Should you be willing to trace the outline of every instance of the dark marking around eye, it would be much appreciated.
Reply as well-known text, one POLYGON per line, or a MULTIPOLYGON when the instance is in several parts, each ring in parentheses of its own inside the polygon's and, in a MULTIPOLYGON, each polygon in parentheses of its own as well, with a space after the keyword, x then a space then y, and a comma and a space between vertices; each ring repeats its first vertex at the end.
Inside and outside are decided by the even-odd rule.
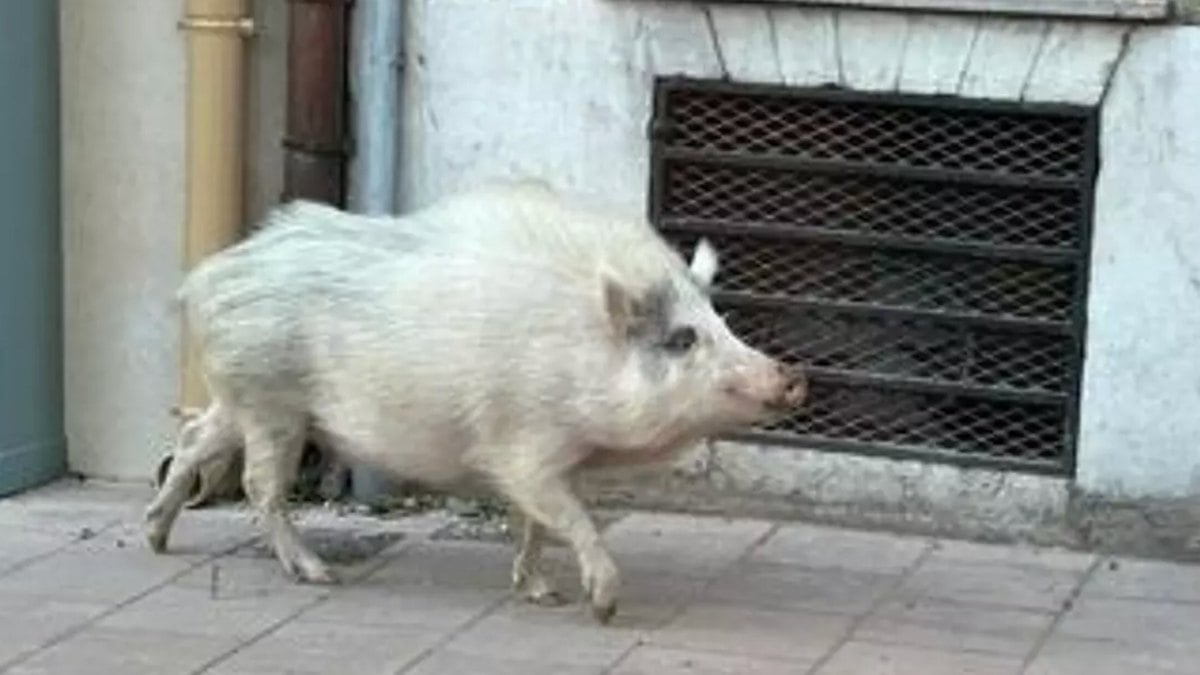
POLYGON ((652 288, 634 304, 634 320, 630 327, 630 337, 639 338, 653 342, 658 340, 667 332, 672 306, 677 299, 675 290, 668 284, 660 284, 652 288))
POLYGON ((691 349, 697 341, 697 334, 694 328, 690 326, 684 326, 675 329, 670 332, 663 344, 664 349, 673 353, 684 353, 691 349))

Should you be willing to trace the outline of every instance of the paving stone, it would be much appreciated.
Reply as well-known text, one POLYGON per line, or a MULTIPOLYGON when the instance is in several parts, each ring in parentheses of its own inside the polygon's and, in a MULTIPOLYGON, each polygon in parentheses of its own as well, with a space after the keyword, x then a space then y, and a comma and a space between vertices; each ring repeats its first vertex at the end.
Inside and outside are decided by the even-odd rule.
POLYGON ((947 650, 981 651, 1020 657, 1028 653, 1053 622, 1055 614, 1036 610, 1010 609, 924 599, 916 601, 889 601, 866 618, 856 629, 853 638, 860 641, 907 645, 947 650))
POLYGON ((1129 645, 1099 640, 1083 640, 1055 636, 1049 640, 1029 666, 1023 675, 1193 675, 1197 672, 1196 655, 1182 658, 1176 653, 1150 647, 1133 647, 1129 645))
POLYGON ((648 642, 656 646, 802 661, 814 661, 831 649, 849 630, 853 618, 840 614, 769 610, 718 604, 699 603, 689 607, 675 622, 647 636, 648 642))
POLYGON ((508 589, 511 584, 511 571, 514 552, 512 546, 464 541, 413 542, 358 583, 373 587, 415 584, 483 589, 508 589))
POLYGON ((1200 567, 1139 560, 1101 561, 1078 599, 1065 603, 1096 558, 1070 551, 946 542, 788 523, 769 537, 771 523, 662 514, 634 514, 614 524, 605 536, 624 575, 619 611, 609 627, 595 624, 581 599, 576 561, 569 550, 558 545, 545 551, 551 573, 573 604, 558 608, 533 607, 510 597, 511 544, 427 539, 445 519, 381 519, 314 507, 298 513, 302 531, 333 557, 348 556, 347 583, 333 587, 298 584, 284 573, 247 510, 237 505, 186 512, 180 519, 169 555, 153 555, 142 539, 140 514, 152 493, 144 489, 107 491, 74 483, 0 502, 0 669, 5 673, 190 673, 213 661, 216 675, 359 673, 491 673, 581 675, 585 673, 802 673, 821 662, 820 674, 1017 673, 1021 661, 1063 607, 1070 608, 1030 665, 1027 675, 1174 675, 1197 672, 1200 646, 1192 634, 1200 621, 1200 567), (922 565, 906 577, 900 574, 919 559, 922 565))
POLYGON ((38 653, 30 659, 7 671, 5 675, 82 675, 96 673, 119 673, 123 675, 184 675, 195 671, 209 661, 236 646, 236 642, 226 639, 192 636, 136 630, 120 630, 89 628, 38 653))
POLYGON ((1200 643, 1196 639, 1196 626, 1200 625, 1200 605, 1154 602, 1139 600, 1080 598, 1062 618, 1055 632, 1057 636, 1100 640, 1140 647, 1151 647, 1166 653, 1186 654, 1200 662, 1200 643))
POLYGON ((464 675, 480 673, 491 675, 599 675, 606 672, 604 666, 576 666, 557 663, 477 656, 449 650, 438 650, 409 670, 404 671, 404 675, 464 675))
POLYGON ((808 661, 796 661, 762 658, 688 650, 666 649, 647 645, 636 648, 612 671, 614 675, 799 675, 808 671, 812 664, 808 661))
POLYGON ((925 599, 941 599, 964 603, 987 604, 1003 607, 1049 611, 1059 611, 1082 579, 1083 572, 1070 571, 1023 565, 995 564, 930 558, 906 580, 896 594, 903 601, 919 601, 925 599))
POLYGON ((781 528, 764 544, 754 552, 751 560, 759 562, 794 565, 812 568, 833 568, 881 574, 898 574, 909 568, 930 545, 928 540, 915 537, 904 537, 882 533, 846 530, 806 525, 788 525, 781 528))
POLYGON ((118 602, 131 598, 184 572, 194 563, 190 559, 168 556, 156 556, 144 551, 134 551, 119 549, 94 549, 89 542, 89 548, 74 548, 61 551, 36 561, 0 578, 0 593, 6 589, 76 601, 118 602))
POLYGON ((613 662, 638 642, 640 635, 637 630, 624 628, 619 625, 600 626, 594 622, 588 610, 581 606, 569 606, 551 609, 513 602, 456 635, 446 646, 450 650, 469 655, 587 667, 604 666, 613 662))
POLYGON ((108 604, 81 602, 57 599, 52 597, 19 593, 5 592, 0 594, 0 664, 6 663, 28 652, 34 651, 69 631, 77 630, 101 614, 108 608, 108 604))
POLYGON ((862 614, 876 604, 898 581, 898 577, 840 569, 827 569, 817 570, 792 566, 761 563, 746 563, 733 570, 716 582, 706 595, 708 600, 767 608, 810 610, 851 614, 862 614))
POLYGON ((304 620, 365 625, 394 626, 447 630, 461 626, 509 596, 508 592, 492 589, 433 587, 406 585, 393 588, 367 587, 352 587, 335 590, 331 596, 303 614, 304 620))
POLYGON ((1003 545, 963 541, 943 540, 935 543, 929 557, 930 562, 948 561, 994 565, 1008 565, 1069 572, 1084 572, 1094 562, 1096 555, 1051 547, 1040 548, 1022 545, 1003 545))
POLYGON ((841 647, 822 667, 815 671, 816 675, 1017 675, 1021 666, 1021 659, 981 653, 941 651, 907 646, 857 642, 849 642, 841 647))
MULTIPOLYGON (((167 546, 166 555, 202 558, 227 552, 242 544, 262 537, 262 531, 250 512, 244 509, 221 508, 213 509, 184 510, 173 525, 167 546)), ((122 520, 112 530, 111 534, 121 538, 127 547, 150 552, 144 533, 144 525, 139 515, 137 520, 122 520)))
POLYGON ((333 586, 302 583, 289 576, 275 559, 261 559, 226 556, 194 567, 170 582, 174 586, 201 591, 204 596, 225 600, 264 598, 291 596, 310 598, 326 595, 332 592, 333 586))
POLYGON ((742 556, 770 530, 771 523, 755 520, 731 520, 671 514, 634 513, 613 524, 604 535, 604 540, 622 570, 629 574, 637 572, 655 572, 681 576, 712 577, 726 569, 742 556))
POLYGON ((151 493, 143 487, 100 483, 82 483, 72 480, 63 480, 42 488, 0 501, 0 524, 13 525, 27 529, 73 536, 85 531, 98 532, 122 519, 128 519, 147 503, 151 493))
POLYGON ((0 577, 18 567, 54 552, 70 544, 75 537, 65 535, 21 528, 11 525, 0 525, 0 577))
POLYGON ((212 595, 209 590, 169 584, 99 620, 96 627, 126 630, 144 630, 187 635, 248 640, 275 624, 289 617, 313 602, 313 598, 300 593, 278 593, 255 596, 224 594, 212 595))
POLYGON ((1101 564, 1085 586, 1081 595, 1085 597, 1104 597, 1200 603, 1200 566, 1148 560, 1112 559, 1101 564))
MULTIPOLYGON (((636 570, 624 573, 617 613, 612 622, 614 626, 643 629, 659 628, 680 614, 687 605, 700 597, 706 586, 704 579, 687 576, 672 576, 662 573, 651 573, 636 570)), ((579 581, 573 578, 571 588, 579 588, 579 581)))
MULTIPOLYGON (((389 532, 357 532, 339 529, 306 528, 301 535, 305 542, 330 569, 342 583, 356 583, 386 563, 388 551, 396 550, 406 544, 403 533, 389 532)), ((229 557, 256 559, 283 570, 273 547, 259 538, 234 550, 229 557)))
POLYGON ((218 663, 208 672, 215 675, 286 673, 290 675, 377 675, 395 673, 423 652, 434 647, 443 637, 439 632, 411 630, 394 626, 368 626, 295 620, 245 647, 218 663))

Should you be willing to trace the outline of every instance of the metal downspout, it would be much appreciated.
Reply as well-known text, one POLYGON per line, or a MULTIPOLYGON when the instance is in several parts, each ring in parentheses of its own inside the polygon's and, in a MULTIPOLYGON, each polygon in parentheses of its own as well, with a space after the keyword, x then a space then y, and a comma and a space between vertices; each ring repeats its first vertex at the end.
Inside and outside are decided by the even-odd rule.
MULTIPOLYGON (((401 113, 403 10, 402 0, 358 0, 352 21, 351 62, 351 90, 354 95, 355 156, 350 168, 348 207, 354 211, 375 215, 389 214, 395 212, 401 113)), ((378 503, 393 490, 393 484, 383 473, 356 465, 351 470, 352 493, 357 502, 378 503)))
MULTIPOLYGON (((183 263, 186 272, 202 260, 237 241, 242 231, 244 200, 244 170, 247 39, 255 33, 250 0, 186 0, 184 16, 177 25, 187 36, 186 144, 185 214, 183 263)), ((181 317, 181 366, 179 404, 176 408, 184 423, 208 404, 195 342, 181 317)), ((205 502, 213 495, 239 483, 240 468, 234 460, 206 463, 192 486, 186 505, 192 508, 205 502)), ((174 457, 170 453, 160 460, 155 477, 161 484, 174 457)))

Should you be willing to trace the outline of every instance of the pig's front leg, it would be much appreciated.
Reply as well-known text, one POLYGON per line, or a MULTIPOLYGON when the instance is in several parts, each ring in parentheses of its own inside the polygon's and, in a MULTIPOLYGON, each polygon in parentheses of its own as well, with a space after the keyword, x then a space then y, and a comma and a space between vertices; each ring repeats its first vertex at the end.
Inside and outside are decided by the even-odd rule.
POLYGON ((541 554, 545 539, 545 529, 539 522, 523 516, 519 508, 514 506, 509 509, 509 526, 516 543, 516 550, 513 563, 512 579, 514 591, 522 598, 529 602, 544 606, 556 606, 562 604, 563 599, 547 577, 541 563, 541 554))
MULTIPOLYGON (((573 492, 566 477, 538 472, 538 476, 503 480, 502 485, 509 498, 530 520, 530 525, 541 525, 570 544, 579 559, 582 585, 589 596, 595 618, 602 623, 607 623, 615 613, 620 580, 618 570, 611 556, 602 544, 597 528, 581 502, 573 492)), ((534 540, 540 548, 540 536, 534 531, 534 540)))

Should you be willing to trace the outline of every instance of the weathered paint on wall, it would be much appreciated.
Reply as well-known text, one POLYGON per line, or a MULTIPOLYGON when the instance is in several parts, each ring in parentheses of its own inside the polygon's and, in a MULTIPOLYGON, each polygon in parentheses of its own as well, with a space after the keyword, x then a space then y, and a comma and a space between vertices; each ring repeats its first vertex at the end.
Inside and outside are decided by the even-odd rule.
POLYGON ((1085 490, 1126 497, 1198 495, 1200 488, 1200 188, 1200 26, 1165 29, 1142 28, 1134 35, 1109 91, 1103 113, 1102 168, 1098 186, 1095 219, 1078 482, 1085 490))
MULTIPOLYGON (((179 375, 178 318, 170 304, 182 271, 185 90, 186 79, 185 36, 176 26, 183 5, 159 0, 97 2, 74 0, 61 3, 64 299, 65 343, 65 419, 71 469, 93 476, 146 479, 176 428, 168 411, 176 402, 179 375)), ((285 39, 284 3, 257 2, 261 32, 251 47, 248 208, 253 216, 278 198, 283 75, 281 56, 285 39)))
MULTIPOLYGON (((1190 187, 1198 173, 1200 72, 1182 65, 1197 62, 1197 29, 1173 27, 1133 29, 1114 24, 1069 24, 1056 21, 886 14, 784 6, 713 7, 674 0, 668 2, 408 0, 403 154, 398 191, 406 210, 468 183, 497 175, 530 174, 637 216, 645 212, 651 83, 656 74, 724 75, 799 85, 838 83, 885 90, 950 93, 976 97, 1104 103, 1104 166, 1099 187, 1079 487, 1112 497, 1200 494, 1199 417, 1190 411, 1200 400, 1200 354, 1194 354, 1198 207, 1190 187)), ((63 3, 64 51, 67 291, 68 424, 74 467, 94 475, 144 478, 172 427, 166 413, 175 392, 177 325, 168 304, 179 275, 179 232, 182 210, 183 42, 175 27, 177 7, 144 0, 101 9, 84 2, 63 3)), ((972 521, 1010 531, 1066 517, 1067 482, 816 452, 796 453, 723 444, 700 452, 686 471, 717 487, 775 498, 822 500, 822 509, 871 503, 878 513, 955 513, 970 504, 972 521)), ((252 46, 250 212, 255 216, 278 197, 282 111, 284 17, 281 3, 257 3, 262 30, 252 46)))
POLYGON ((1100 99, 1128 28, 1117 24, 1080 24, 1032 19, 1012 20, 773 6, 571 0, 549 4, 527 0, 484 4, 463 0, 410 0, 406 90, 405 149, 400 189, 404 208, 414 207, 461 185, 499 174, 535 173, 563 188, 587 193, 633 213, 643 213, 648 173, 645 127, 650 113, 651 82, 656 74, 676 74, 812 86, 834 83, 872 91, 901 91, 1083 103, 1100 99))
MULTIPOLYGON (((1197 300, 1186 281, 1195 231, 1183 224, 1200 222, 1200 210, 1185 189, 1184 175, 1200 175, 1192 162, 1200 147, 1195 124, 1200 72, 1165 65, 1197 62, 1187 28, 1136 28, 1115 24, 803 8, 582 0, 547 3, 525 0, 485 5, 467 0, 411 0, 402 202, 408 209, 468 183, 498 174, 531 174, 636 215, 645 213, 651 84, 655 74, 728 75, 739 80, 809 85, 835 82, 862 89, 1092 104, 1105 100, 1104 171, 1098 191, 1097 239, 1079 485, 1103 494, 1168 495, 1200 492, 1200 416, 1182 411, 1167 413, 1166 400, 1199 403, 1200 356, 1168 361, 1168 354, 1190 354, 1184 344, 1192 319, 1168 318, 1197 300), (1152 339, 1143 336, 1145 325, 1163 326, 1152 339), (1143 281, 1166 287, 1150 293, 1143 281)), ((733 489, 861 504, 867 494, 859 475, 871 475, 870 490, 879 493, 880 512, 906 508, 904 499, 937 500, 950 511, 972 502, 980 523, 1002 524, 1010 531, 1033 518, 1049 521, 1067 512, 1067 481, 1006 477, 996 472, 914 468, 905 463, 824 453, 785 453, 725 446, 700 453, 708 477, 733 489), (790 487, 777 484, 779 476, 793 476, 790 487)))

